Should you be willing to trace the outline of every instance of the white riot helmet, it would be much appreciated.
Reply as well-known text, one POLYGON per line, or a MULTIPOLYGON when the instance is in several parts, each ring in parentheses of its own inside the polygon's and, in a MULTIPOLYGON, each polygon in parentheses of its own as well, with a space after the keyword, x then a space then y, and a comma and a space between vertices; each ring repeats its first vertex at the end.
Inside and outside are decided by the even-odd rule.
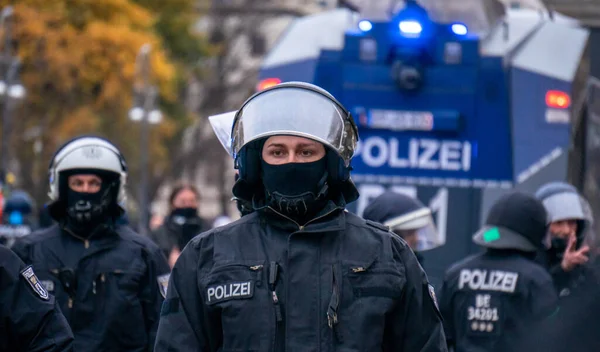
POLYGON ((260 189, 262 182, 260 171, 260 152, 256 147, 256 143, 275 135, 284 135, 308 138, 323 144, 326 148, 328 183, 342 194, 346 203, 350 203, 358 198, 358 192, 350 177, 351 163, 358 141, 358 129, 350 112, 325 89, 305 82, 286 82, 266 89, 253 95, 237 111, 209 117, 211 125, 224 148, 232 157, 239 172, 239 178, 233 189, 234 196, 245 201, 252 201, 255 192, 260 189))
POLYGON ((89 136, 82 136, 74 139, 66 143, 58 149, 51 160, 49 168, 49 185, 50 187, 49 196, 52 201, 56 201, 61 198, 60 191, 61 177, 61 173, 71 170, 94 170, 113 173, 117 175, 119 180, 119 187, 116 200, 118 204, 124 204, 126 197, 125 187, 127 179, 127 167, 123 156, 117 147, 105 139, 99 137, 89 136))

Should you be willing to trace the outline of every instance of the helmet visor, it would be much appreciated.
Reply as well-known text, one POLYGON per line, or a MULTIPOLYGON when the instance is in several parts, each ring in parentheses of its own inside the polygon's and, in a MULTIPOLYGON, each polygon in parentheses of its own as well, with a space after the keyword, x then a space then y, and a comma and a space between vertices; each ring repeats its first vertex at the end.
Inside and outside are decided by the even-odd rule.
POLYGON ((439 247, 445 244, 445 240, 438 231, 431 215, 432 214, 430 208, 423 208, 389 220, 384 223, 384 225, 389 226, 392 230, 394 232, 407 240, 410 245, 410 241, 406 237, 409 235, 416 236, 416 248, 412 248, 416 251, 425 251, 439 247))
POLYGON ((357 135, 348 117, 338 105, 323 95, 305 89, 290 87, 265 92, 257 96, 248 102, 238 114, 237 118, 234 122, 232 137, 232 149, 234 158, 244 146, 255 140, 277 135, 289 135, 307 138, 320 142, 337 152, 348 166, 356 146, 357 135))
POLYGON ((231 135, 233 123, 237 111, 232 111, 234 112, 230 112, 217 115, 209 116, 209 121, 212 128, 220 143, 230 156, 234 156, 231 147, 231 135))

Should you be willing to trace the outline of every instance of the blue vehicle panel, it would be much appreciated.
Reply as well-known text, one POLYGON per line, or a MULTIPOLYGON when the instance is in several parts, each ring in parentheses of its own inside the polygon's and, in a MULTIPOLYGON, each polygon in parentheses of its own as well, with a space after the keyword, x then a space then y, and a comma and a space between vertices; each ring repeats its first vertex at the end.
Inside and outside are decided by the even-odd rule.
MULTIPOLYGON (((439 229, 447 240, 445 246, 426 252, 426 269, 435 282, 449 263, 476 250, 470 237, 482 223, 488 208, 499 195, 513 188, 532 190, 538 186, 533 180, 551 179, 553 175, 541 175, 562 162, 572 140, 570 123, 575 103, 581 99, 575 95, 573 84, 578 73, 589 33, 571 20, 557 14, 552 20, 544 14, 522 10, 505 10, 494 18, 464 21, 464 13, 444 13, 450 6, 435 6, 439 1, 409 1, 394 14, 384 19, 371 19, 345 9, 341 9, 300 19, 294 23, 267 58, 260 72, 259 79, 297 80, 316 84, 328 90, 342 102, 353 115, 359 128, 360 142, 353 161, 353 176, 362 197, 348 208, 360 215, 365 206, 378 195, 389 190, 411 194, 432 207, 439 229), (314 47, 307 47, 305 38, 312 38, 314 47)), ((467 0, 443 0, 444 4, 457 1, 463 3, 467 0)), ((563 180, 566 172, 555 177, 563 180)))

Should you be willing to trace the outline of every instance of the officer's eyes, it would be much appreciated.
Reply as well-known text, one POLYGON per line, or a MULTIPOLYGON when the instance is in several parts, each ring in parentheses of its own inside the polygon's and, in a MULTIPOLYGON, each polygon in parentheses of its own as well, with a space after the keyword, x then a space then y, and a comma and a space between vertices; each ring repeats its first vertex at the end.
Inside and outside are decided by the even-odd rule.
POLYGON ((284 151, 282 150, 272 150, 271 153, 271 155, 276 156, 274 157, 279 157, 285 155, 284 151))
POLYGON ((305 157, 309 157, 313 155, 314 155, 314 151, 310 150, 303 150, 300 152, 301 156, 305 157))

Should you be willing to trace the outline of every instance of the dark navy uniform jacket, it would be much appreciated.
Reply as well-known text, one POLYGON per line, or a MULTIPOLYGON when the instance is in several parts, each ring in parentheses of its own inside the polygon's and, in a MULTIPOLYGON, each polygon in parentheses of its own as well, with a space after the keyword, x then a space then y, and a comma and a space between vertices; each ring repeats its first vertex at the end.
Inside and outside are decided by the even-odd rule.
POLYGON ((452 266, 446 273, 440 296, 440 308, 445 320, 446 335, 450 345, 458 352, 489 352, 526 351, 520 347, 536 327, 557 311, 557 295, 550 276, 543 267, 523 255, 513 251, 489 251, 470 257, 452 266))
POLYGON ((524 346, 524 350, 535 352, 554 352, 567 351, 590 352, 600 351, 600 299, 600 268, 594 263, 576 267, 572 272, 564 272, 558 263, 550 270, 559 296, 559 310, 555 317, 537 329, 531 332, 531 337, 528 345, 524 346))
POLYGON ((73 335, 66 320, 52 296, 41 286, 33 268, 24 264, 14 253, 4 246, 0 246, 0 351, 21 352, 30 351, 59 352, 67 352, 72 351, 73 335))
POLYGON ((155 351, 301 351, 305 352, 318 351, 446 351, 442 322, 427 278, 407 244, 381 225, 366 221, 331 203, 321 215, 304 227, 267 210, 254 212, 231 224, 215 229, 196 237, 186 246, 172 272, 168 295, 163 307, 155 351))
POLYGON ((156 245, 147 238, 135 233, 126 226, 108 227, 102 234, 83 241, 69 234, 57 225, 25 237, 12 248, 27 264, 33 264, 38 277, 50 293, 54 294, 75 335, 74 350, 78 352, 105 351, 109 352, 126 351, 148 351, 152 349, 158 324, 160 308, 162 304, 168 281, 169 268, 164 257, 156 245))

